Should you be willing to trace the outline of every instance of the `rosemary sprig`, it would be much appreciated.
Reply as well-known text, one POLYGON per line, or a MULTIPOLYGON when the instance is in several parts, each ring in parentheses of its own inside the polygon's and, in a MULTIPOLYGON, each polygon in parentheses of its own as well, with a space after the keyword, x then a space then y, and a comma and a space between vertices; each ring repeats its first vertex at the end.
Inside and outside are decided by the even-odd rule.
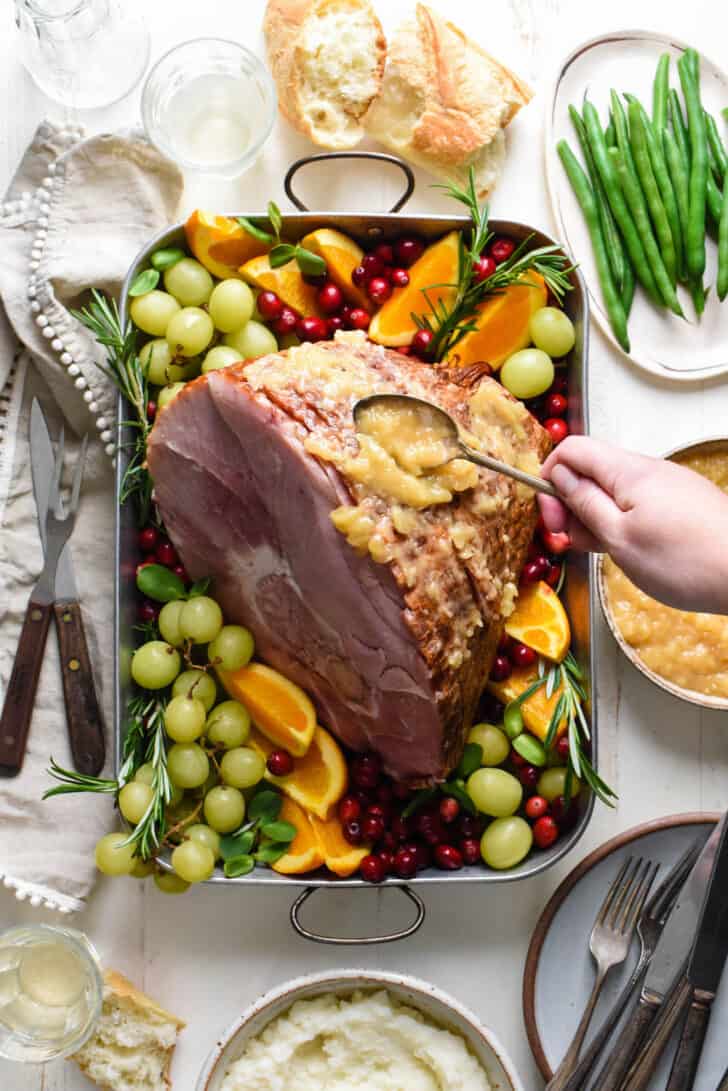
POLYGON ((474 173, 471 167, 466 190, 454 184, 437 186, 468 209, 472 223, 468 245, 460 234, 458 283, 447 285, 430 285, 429 289, 448 286, 454 289, 455 297, 449 308, 440 300, 433 304, 427 289, 422 290, 430 312, 412 316, 418 327, 429 331, 434 337, 430 351, 433 360, 440 361, 447 357, 465 335, 475 329, 478 309, 488 296, 502 293, 515 282, 528 284, 527 274, 532 271, 540 275, 559 302, 572 287, 568 275, 571 269, 555 245, 529 249, 533 234, 526 237, 507 260, 499 264, 491 277, 479 282, 473 280, 473 267, 493 237, 488 225, 488 206, 478 204, 474 173))

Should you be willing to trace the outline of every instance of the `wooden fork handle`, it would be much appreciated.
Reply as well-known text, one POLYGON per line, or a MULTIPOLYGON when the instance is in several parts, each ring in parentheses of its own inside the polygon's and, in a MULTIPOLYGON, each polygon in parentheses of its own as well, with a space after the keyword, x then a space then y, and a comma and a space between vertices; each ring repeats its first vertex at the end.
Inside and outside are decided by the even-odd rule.
POLYGON ((710 1017, 713 995, 695 990, 688 1012, 677 1051, 675 1055, 666 1091, 690 1091, 693 1086, 699 1063, 710 1017))
POLYGON ((96 692, 80 606, 77 601, 57 602, 53 607, 58 635, 61 667, 69 737, 74 767, 79 772, 96 777, 103 768, 105 757, 105 741, 104 726, 96 692))
POLYGON ((643 1091, 648 1086, 657 1064, 678 1022, 683 1015, 691 997, 692 989, 687 977, 682 976, 670 995, 664 1002, 653 1024, 651 1033, 629 1070, 621 1091, 643 1091))
POLYGON ((638 1051, 641 1047, 660 1007, 658 1000, 640 996, 638 1004, 620 1033, 610 1052, 608 1061, 601 1070, 594 1084, 594 1091, 619 1091, 625 1075, 638 1051))
POLYGON ((13 777, 20 773, 24 760, 37 687, 42 665, 52 610, 52 604, 38 602, 31 597, 26 610, 11 674, 8 683, 0 723, 0 776, 13 777))

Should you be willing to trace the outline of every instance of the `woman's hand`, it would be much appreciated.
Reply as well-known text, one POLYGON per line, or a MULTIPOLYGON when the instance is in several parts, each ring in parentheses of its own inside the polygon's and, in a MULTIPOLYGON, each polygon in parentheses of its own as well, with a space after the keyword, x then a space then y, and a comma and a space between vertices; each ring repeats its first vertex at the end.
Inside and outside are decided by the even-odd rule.
POLYGON ((633 453, 594 439, 571 436, 558 445, 543 465, 542 475, 554 483, 563 501, 540 495, 539 501, 547 530, 568 532, 576 549, 609 553, 630 579, 651 596, 677 608, 728 614, 728 496, 705 478, 673 462, 633 453))

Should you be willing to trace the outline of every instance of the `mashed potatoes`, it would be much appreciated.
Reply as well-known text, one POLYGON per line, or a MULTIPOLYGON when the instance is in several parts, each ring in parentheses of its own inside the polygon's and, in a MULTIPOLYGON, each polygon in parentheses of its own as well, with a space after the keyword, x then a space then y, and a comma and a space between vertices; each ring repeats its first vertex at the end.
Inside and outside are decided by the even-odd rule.
POLYGON ((357 993, 343 999, 332 995, 296 1002, 288 1012, 271 1022, 259 1036, 251 1040, 242 1056, 228 1070, 220 1091, 362 1091, 487 1091, 493 1091, 486 1074, 461 1037, 430 1022, 415 1009, 399 1004, 385 990, 374 993, 357 993))

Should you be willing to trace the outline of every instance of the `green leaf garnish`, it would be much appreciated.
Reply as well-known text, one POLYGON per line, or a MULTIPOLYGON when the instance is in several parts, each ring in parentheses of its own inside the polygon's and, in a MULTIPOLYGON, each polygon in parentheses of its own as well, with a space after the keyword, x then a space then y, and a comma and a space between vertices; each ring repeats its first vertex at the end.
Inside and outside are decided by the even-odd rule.
POLYGON ((158 283, 161 275, 157 269, 146 269, 139 273, 134 279, 128 290, 128 295, 132 297, 137 297, 146 294, 154 289, 158 283))
POLYGON ((260 829, 263 836, 275 842, 286 843, 293 841, 297 834, 297 828, 291 823, 284 821, 265 822, 260 829))
POLYGON ((185 598, 185 587, 180 577, 162 565, 150 564, 139 569, 136 579, 136 584, 139 591, 147 597, 155 601, 164 603, 185 598))
POLYGON ((204 578, 193 583, 187 592, 187 597, 192 598, 205 595, 206 594, 211 582, 210 578, 204 578))
POLYGON ((270 249, 268 257, 271 268, 277 268, 291 261, 296 256, 296 247, 287 243, 279 243, 270 249))
POLYGON ((282 798, 280 794, 271 790, 262 790, 255 795, 249 804, 247 813, 250 820, 265 823, 274 822, 278 817, 282 804, 282 798))
POLYGON ((255 854, 255 861, 262 863, 272 865, 288 852, 290 846, 289 842, 282 843, 274 842, 261 846, 255 854))
POLYGON ((457 800, 461 807, 469 814, 475 816, 477 813, 477 808, 469 796, 463 785, 455 782, 447 782, 441 786, 441 790, 444 795, 449 796, 457 800))
POLYGON ((170 268, 186 257, 185 251, 180 248, 164 248, 154 252, 151 256, 150 261, 152 266, 157 270, 161 272, 170 268))
POLYGON ((406 819, 418 810, 438 794, 438 789, 434 787, 427 787, 429 788, 420 789, 412 798, 402 810, 402 817, 406 819))
POLYGON ((247 233, 260 242, 267 244, 272 244, 275 240, 274 236, 269 232, 258 226, 252 221, 246 217, 237 217, 237 222, 247 233))
POLYGON ((268 217, 275 233, 276 238, 280 238, 280 235, 282 227, 282 216, 280 210, 275 202, 270 200, 267 207, 268 217))
POLYGON ((231 860, 249 854, 255 843, 257 834, 256 829, 249 829, 237 834, 223 836, 220 840, 220 852, 221 856, 224 861, 231 860))
POLYGON ((243 854, 225 860, 224 865, 224 873, 227 878, 234 878, 241 877, 250 873, 255 868, 255 860, 253 856, 248 854, 243 854))
POLYGON ((315 277, 325 276, 327 270, 327 266, 325 261, 322 257, 303 247, 297 246, 295 252, 295 258, 301 272, 305 275, 315 277))
POLYGON ((465 780, 482 765, 483 750, 479 743, 467 743, 464 749, 463 754, 455 775, 456 778, 465 780))

